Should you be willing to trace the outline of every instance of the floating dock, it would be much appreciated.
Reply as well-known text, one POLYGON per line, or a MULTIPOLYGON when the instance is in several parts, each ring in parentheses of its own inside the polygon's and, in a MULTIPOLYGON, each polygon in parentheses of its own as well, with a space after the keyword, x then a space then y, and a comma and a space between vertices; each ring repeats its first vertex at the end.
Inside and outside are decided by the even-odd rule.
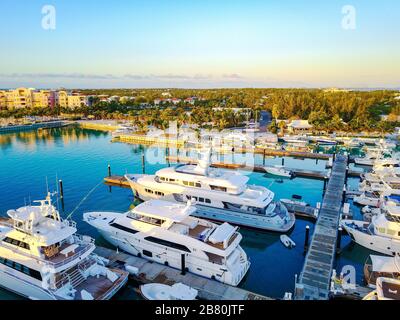
POLYGON ((165 146, 169 146, 177 148, 181 148, 184 147, 185 142, 182 140, 172 138, 164 137, 153 137, 144 135, 132 134, 122 134, 118 137, 114 139, 116 141, 128 143, 132 144, 151 145, 165 146))
POLYGON ((325 194, 317 222, 315 226, 314 231, 302 271, 300 275, 298 283, 296 283, 296 289, 295 296, 297 300, 325 300, 329 299, 331 277, 333 269, 333 264, 336 253, 339 223, 344 195, 347 165, 347 157, 343 156, 337 156, 333 166, 331 176, 325 194))
POLYGON ((65 126, 69 124, 69 122, 61 121, 51 121, 49 122, 45 122, 37 123, 26 125, 18 125, 12 126, 0 127, 0 133, 7 133, 18 132, 35 130, 42 129, 59 128, 65 126))
POLYGON ((198 290, 200 299, 211 300, 273 300, 273 299, 236 287, 225 284, 187 272, 185 275, 181 275, 181 270, 176 269, 141 258, 102 247, 96 247, 95 253, 109 260, 108 266, 130 267, 137 270, 137 274, 132 276, 134 280, 141 284, 152 283, 159 283, 169 285, 176 283, 182 283, 198 290))
POLYGON ((104 180, 104 183, 111 186, 117 186, 126 188, 130 188, 129 182, 128 182, 124 176, 114 175, 103 178, 105 179, 104 180))

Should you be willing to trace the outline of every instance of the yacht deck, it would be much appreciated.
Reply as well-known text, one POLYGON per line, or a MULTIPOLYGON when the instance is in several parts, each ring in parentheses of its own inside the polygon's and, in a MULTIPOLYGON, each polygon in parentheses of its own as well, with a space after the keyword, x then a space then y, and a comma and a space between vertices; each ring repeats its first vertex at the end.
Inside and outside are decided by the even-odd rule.
POLYGON ((88 277, 85 281, 75 288, 77 290, 76 297, 77 300, 82 300, 81 291, 84 290, 88 292, 93 296, 95 300, 105 300, 109 299, 112 295, 122 287, 128 279, 128 272, 117 269, 109 269, 113 272, 118 275, 118 279, 114 283, 110 281, 107 277, 103 276, 98 278, 94 277, 88 277))

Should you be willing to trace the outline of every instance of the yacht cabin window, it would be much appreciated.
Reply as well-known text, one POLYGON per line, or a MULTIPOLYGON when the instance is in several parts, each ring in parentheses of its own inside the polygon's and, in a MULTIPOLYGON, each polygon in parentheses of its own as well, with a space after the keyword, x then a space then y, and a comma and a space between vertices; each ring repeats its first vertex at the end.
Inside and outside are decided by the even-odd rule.
POLYGON ((151 217, 135 213, 136 212, 130 212, 128 215, 129 218, 146 223, 158 226, 163 226, 161 225, 165 223, 165 220, 151 217))
POLYGON ((213 190, 227 192, 227 188, 225 187, 218 186, 212 185, 210 185, 211 190, 213 190))

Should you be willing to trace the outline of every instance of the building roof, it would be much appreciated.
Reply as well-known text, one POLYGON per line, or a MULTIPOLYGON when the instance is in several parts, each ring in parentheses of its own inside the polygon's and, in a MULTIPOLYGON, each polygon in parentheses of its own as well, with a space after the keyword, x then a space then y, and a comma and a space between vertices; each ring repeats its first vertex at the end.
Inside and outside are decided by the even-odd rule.
POLYGON ((294 129, 311 129, 313 126, 310 124, 309 124, 308 120, 293 120, 288 126, 288 127, 292 127, 294 129))

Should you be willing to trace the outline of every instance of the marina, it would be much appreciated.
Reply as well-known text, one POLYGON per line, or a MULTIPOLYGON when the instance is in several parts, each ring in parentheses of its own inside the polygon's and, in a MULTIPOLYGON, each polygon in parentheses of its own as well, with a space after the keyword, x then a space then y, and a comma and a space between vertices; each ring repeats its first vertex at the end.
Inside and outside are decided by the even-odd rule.
MULTIPOLYGON (((58 160, 47 164, 48 169, 55 173, 48 179, 54 190, 58 188, 58 180, 63 179, 63 214, 67 216, 73 213, 82 233, 95 237, 100 247, 107 247, 115 253, 116 248, 110 245, 89 226, 79 221, 79 215, 95 210, 123 212, 127 210, 127 202, 137 206, 128 182, 124 176, 115 175, 114 172, 154 173, 158 170, 169 166, 185 164, 185 160, 196 159, 192 151, 182 151, 193 155, 185 158, 181 151, 173 148, 165 149, 160 147, 110 143, 110 134, 105 132, 69 127, 60 129, 52 129, 47 133, 58 142, 55 147, 41 140, 36 140, 42 133, 34 131, 28 136, 24 133, 24 140, 13 140, 18 133, 2 136, 3 141, 23 146, 33 142, 39 148, 50 148, 58 160), (89 158, 80 161, 73 152, 65 159, 57 150, 66 146, 61 141, 74 141, 73 146, 79 149, 83 147, 89 158), (105 144, 113 147, 115 156, 111 157, 100 152, 105 144), (61 160, 71 163, 61 171, 58 167, 61 160), (152 164, 150 154, 159 152, 156 164, 152 164), (121 157, 124 153, 127 157, 121 163, 121 157), (85 189, 73 187, 78 183, 85 189), (88 159, 93 165, 88 166, 88 159), (89 182, 88 174, 92 176, 89 182)), ((212 162, 212 167, 230 172, 236 170, 250 176, 250 182, 270 188, 281 198, 292 199, 285 207, 297 217, 295 227, 287 234, 296 245, 289 250, 282 244, 278 235, 255 231, 241 227, 239 232, 243 235, 243 248, 250 257, 252 264, 244 280, 236 287, 228 286, 230 295, 244 297, 249 294, 245 299, 256 299, 267 297, 271 299, 282 299, 287 292, 298 292, 295 288, 295 278, 301 274, 306 262, 303 245, 306 229, 309 229, 310 239, 314 244, 314 223, 320 215, 321 202, 323 204, 324 180, 296 176, 294 179, 282 179, 283 185, 278 177, 253 170, 244 170, 238 159, 234 162, 226 161, 227 157, 221 154, 215 157, 225 162, 212 162), (279 284, 271 279, 280 271, 267 263, 277 255, 285 261, 292 261, 286 264, 290 271, 280 278, 279 284), (267 268, 268 273, 263 273, 260 280, 260 271, 267 268), (300 194, 302 199, 296 200, 291 197, 300 194)), ((183 276, 179 267, 171 269, 164 265, 146 262, 157 269, 162 268, 169 276, 165 282, 162 278, 142 279, 143 283, 157 282, 170 285, 174 283, 184 283, 202 292, 201 286, 194 284, 197 280, 185 282, 185 277, 198 279, 196 275, 188 272, 183 276)), ((290 157, 284 159, 287 167, 296 170, 327 172, 329 161, 308 159, 304 160, 290 157)), ((353 249, 350 237, 342 235, 340 255, 335 255, 333 266, 339 270, 348 260, 348 252, 353 249)), ((264 160, 262 154, 255 158, 255 167, 269 166, 282 165, 282 158, 268 158, 264 160)), ((137 292, 131 284, 116 294, 116 299, 138 299, 137 292)), ((361 250, 361 259, 352 262, 361 273, 369 252, 361 250)), ((359 209, 351 203, 349 216, 359 217, 359 209)), ((355 186, 359 178, 348 175, 350 186, 355 186)), ((43 186, 47 171, 37 182, 38 186, 43 186)), ((330 193, 329 185, 331 181, 326 179, 325 196, 330 193)), ((214 288, 226 285, 209 279, 214 288)), ((21 197, 9 196, 16 204, 21 203, 21 197)), ((22 181, 26 178, 35 180, 39 177, 23 177, 22 181)), ((357 278, 360 288, 362 287, 362 279, 357 278)), ((132 278, 133 283, 140 283, 139 279, 132 278)), ((14 206, 9 202, 4 210, 14 206)), ((29 201, 29 195, 39 197, 30 193, 24 201, 29 201)), ((343 214, 341 207, 337 215, 343 214)), ((118 259, 113 259, 115 267, 118 259)), ((2 149, 3 153, 10 149, 2 149)), ((135 259, 143 258, 128 256, 135 259)), ((227 290, 223 295, 229 295, 227 290)), ((110 257, 110 250, 106 255, 110 257)), ((335 170, 336 163, 331 171, 335 170)))

